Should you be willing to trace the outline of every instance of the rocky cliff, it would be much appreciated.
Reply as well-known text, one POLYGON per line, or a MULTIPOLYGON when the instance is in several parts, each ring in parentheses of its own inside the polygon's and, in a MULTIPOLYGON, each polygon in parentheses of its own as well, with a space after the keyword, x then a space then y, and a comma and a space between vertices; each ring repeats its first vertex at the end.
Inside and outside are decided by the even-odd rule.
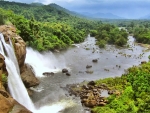
MULTIPOLYGON (((10 44, 9 43, 9 38, 10 38, 13 44, 15 52, 18 62, 20 70, 20 74, 23 81, 26 87, 28 88, 32 86, 38 85, 39 84, 39 80, 37 79, 32 71, 30 66, 26 64, 25 65, 26 51, 26 44, 20 36, 18 35, 17 34, 16 28, 14 26, 2 25, 4 26, 0 26, 0 34, 1 32, 4 36, 6 43, 10 44)), ((11 97, 9 93, 5 90, 4 84, 2 78, 3 78, 2 75, 8 76, 8 74, 6 68, 5 62, 5 58, 0 54, 0 113, 9 113, 7 112, 16 113, 31 113, 31 112, 21 105, 15 100, 11 97)))

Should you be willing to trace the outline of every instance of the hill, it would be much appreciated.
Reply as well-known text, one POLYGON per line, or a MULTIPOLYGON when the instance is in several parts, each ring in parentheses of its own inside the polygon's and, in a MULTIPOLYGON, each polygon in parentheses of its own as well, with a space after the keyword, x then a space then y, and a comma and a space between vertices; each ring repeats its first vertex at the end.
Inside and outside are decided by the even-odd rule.
MULTIPOLYGON (((0 7, 7 10, 11 10, 15 13, 18 14, 23 15, 26 17, 24 18, 31 19, 33 17, 38 21, 44 21, 48 22, 52 21, 53 22, 64 21, 68 21, 72 20, 74 21, 79 20, 79 17, 83 17, 83 16, 79 14, 68 10, 56 4, 42 5, 44 4, 38 3, 27 4, 25 3, 12 2, 4 1, 0 1, 0 7)), ((83 21, 85 21, 84 19, 83 21)))
POLYGON ((141 19, 145 19, 149 20, 150 18, 150 14, 146 15, 140 18, 141 19))
POLYGON ((98 12, 96 13, 82 12, 81 14, 87 17, 92 18, 106 19, 125 19, 122 17, 120 17, 111 13, 102 13, 98 12))
POLYGON ((17 27, 19 35, 26 41, 27 45, 32 47, 40 51, 50 50, 59 49, 63 49, 70 45, 74 43, 78 43, 84 41, 84 39, 91 29, 95 29, 102 22, 99 22, 99 24, 95 21, 89 20, 75 16, 71 15, 69 11, 55 4, 53 4, 45 5, 36 3, 30 4, 21 3, 4 1, 0 1, 0 24, 2 24, 11 23, 17 27))
POLYGON ((60 6, 54 3, 52 3, 48 5, 50 6, 57 9, 65 12, 73 16, 75 16, 85 18, 85 16, 76 12, 72 11, 71 11, 60 6))

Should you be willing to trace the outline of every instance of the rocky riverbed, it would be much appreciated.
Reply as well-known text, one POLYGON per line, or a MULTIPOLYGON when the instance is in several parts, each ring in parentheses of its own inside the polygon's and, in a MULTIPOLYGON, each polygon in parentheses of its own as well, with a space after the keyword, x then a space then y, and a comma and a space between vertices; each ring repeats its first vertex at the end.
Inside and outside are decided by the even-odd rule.
POLYGON ((95 85, 97 84, 93 81, 87 82, 85 81, 80 84, 70 84, 66 85, 66 89, 68 90, 69 94, 69 96, 73 96, 74 95, 76 97, 80 97, 81 103, 83 107, 94 108, 92 107, 99 106, 105 106, 108 102, 107 97, 112 94, 118 95, 119 96, 121 92, 120 92, 117 90, 112 90, 104 83, 103 83, 99 85, 95 85), (102 95, 103 91, 105 91, 109 94, 102 95))

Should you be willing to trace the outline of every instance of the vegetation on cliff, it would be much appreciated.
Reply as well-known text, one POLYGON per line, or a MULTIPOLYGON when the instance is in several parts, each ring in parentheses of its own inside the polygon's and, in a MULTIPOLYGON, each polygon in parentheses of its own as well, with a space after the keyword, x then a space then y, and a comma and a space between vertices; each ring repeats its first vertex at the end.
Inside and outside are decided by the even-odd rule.
POLYGON ((103 79, 104 80, 97 80, 97 85, 99 85, 103 83, 106 83, 111 90, 118 90, 120 93, 120 95, 118 95, 114 94, 107 98, 108 102, 109 103, 105 106, 101 107, 96 106, 98 107, 93 108, 93 111, 96 113, 122 113, 120 112, 127 113, 149 113, 150 111, 150 87, 149 89, 150 83, 149 84, 150 77, 150 62, 146 63, 139 66, 134 66, 128 69, 126 74, 124 74, 120 77, 103 79))

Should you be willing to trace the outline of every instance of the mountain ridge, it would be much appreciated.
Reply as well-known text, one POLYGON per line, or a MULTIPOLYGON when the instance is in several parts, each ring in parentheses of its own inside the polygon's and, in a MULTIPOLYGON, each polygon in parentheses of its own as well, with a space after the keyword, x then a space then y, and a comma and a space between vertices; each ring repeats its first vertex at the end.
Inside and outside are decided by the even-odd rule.
POLYGON ((106 19, 126 19, 123 17, 121 17, 111 13, 103 13, 99 12, 93 13, 86 12, 82 12, 81 14, 86 16, 87 17, 93 18, 106 19))

